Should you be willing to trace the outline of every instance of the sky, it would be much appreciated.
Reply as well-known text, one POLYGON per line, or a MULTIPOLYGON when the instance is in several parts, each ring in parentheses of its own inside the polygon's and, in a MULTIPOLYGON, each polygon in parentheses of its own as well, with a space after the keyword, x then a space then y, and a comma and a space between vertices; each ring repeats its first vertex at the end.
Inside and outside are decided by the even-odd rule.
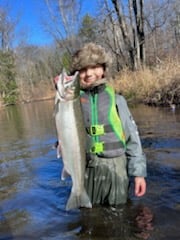
MULTIPOLYGON (((16 39, 23 40, 29 44, 38 45, 46 45, 51 44, 53 40, 50 36, 46 34, 42 26, 42 14, 46 13, 47 11, 46 0, 0 0, 0 6, 6 5, 8 4, 10 11, 9 10, 10 16, 10 18, 18 19, 17 29, 16 34, 16 39)), ((97 4, 97 0, 84 0, 83 3, 82 13, 84 14, 88 13, 92 15, 94 12, 96 8, 97 4)), ((54 0, 48 0, 51 1, 56 1, 54 0)))

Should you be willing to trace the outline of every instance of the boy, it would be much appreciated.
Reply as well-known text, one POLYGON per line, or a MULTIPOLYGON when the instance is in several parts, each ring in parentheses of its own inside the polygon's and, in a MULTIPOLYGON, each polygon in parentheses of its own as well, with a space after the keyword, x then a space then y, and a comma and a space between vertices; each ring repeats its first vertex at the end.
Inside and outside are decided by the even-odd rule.
POLYGON ((125 99, 121 96, 115 94, 113 89, 107 84, 108 70, 110 63, 110 57, 102 47, 92 43, 87 44, 74 55, 72 65, 72 71, 79 71, 80 84, 83 91, 81 96, 84 119, 87 132, 87 138, 88 142, 87 147, 87 165, 85 177, 85 186, 88 194, 91 200, 92 204, 102 204, 117 205, 127 202, 129 181, 128 176, 133 176, 135 183, 135 195, 139 197, 144 195, 146 191, 146 182, 144 177, 146 176, 146 159, 142 151, 140 140, 135 123, 130 113, 125 99))
POLYGON ((136 125, 128 108, 126 101, 122 96, 115 94, 113 88, 108 85, 108 71, 111 59, 105 49, 100 46, 93 43, 88 43, 74 55, 72 65, 72 73, 79 71, 80 84, 82 92, 81 96, 82 108, 87 135, 87 163, 85 177, 85 187, 93 205, 98 204, 118 205, 126 203, 128 196, 129 176, 133 176, 135 185, 135 195, 139 197, 144 195, 146 191, 146 183, 145 179, 146 175, 146 159, 143 153, 136 125))

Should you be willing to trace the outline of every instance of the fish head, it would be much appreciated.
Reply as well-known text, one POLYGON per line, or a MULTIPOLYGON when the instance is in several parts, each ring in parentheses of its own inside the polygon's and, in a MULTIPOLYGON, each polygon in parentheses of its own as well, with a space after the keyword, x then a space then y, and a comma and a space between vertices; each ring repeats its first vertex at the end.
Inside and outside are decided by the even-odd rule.
POLYGON ((75 74, 70 76, 68 75, 67 74, 65 70, 63 70, 61 74, 59 76, 57 83, 57 89, 58 97, 60 101, 70 101, 75 99, 79 96, 80 92, 80 88, 79 77, 79 72, 77 71, 76 70, 75 74))

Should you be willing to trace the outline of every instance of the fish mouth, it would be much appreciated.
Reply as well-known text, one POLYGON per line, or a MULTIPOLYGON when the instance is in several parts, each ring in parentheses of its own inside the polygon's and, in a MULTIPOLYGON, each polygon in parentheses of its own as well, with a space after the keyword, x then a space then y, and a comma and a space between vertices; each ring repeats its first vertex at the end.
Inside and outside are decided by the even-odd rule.
POLYGON ((74 75, 70 76, 67 75, 65 71, 63 71, 59 78, 59 80, 57 84, 58 86, 58 92, 60 99, 60 100, 64 101, 73 99, 75 95, 76 89, 76 87, 77 77, 79 73, 77 70, 74 75))
POLYGON ((75 75, 69 76, 66 74, 62 74, 64 75, 63 78, 63 85, 66 87, 72 86, 77 79, 77 75, 80 73, 77 71, 76 70, 75 75))

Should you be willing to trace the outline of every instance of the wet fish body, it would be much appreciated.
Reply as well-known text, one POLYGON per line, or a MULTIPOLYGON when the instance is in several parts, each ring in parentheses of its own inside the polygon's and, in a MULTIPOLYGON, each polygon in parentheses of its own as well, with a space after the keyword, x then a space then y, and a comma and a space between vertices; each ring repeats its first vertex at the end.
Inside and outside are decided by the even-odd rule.
POLYGON ((58 141, 60 142, 62 158, 64 164, 64 168, 62 172, 61 179, 65 179, 67 173, 71 176, 72 180, 72 186, 70 196, 66 205, 66 210, 75 209, 75 208, 84 207, 91 208, 92 206, 84 186, 84 181, 86 158, 85 148, 86 140, 86 135, 84 125, 83 118, 80 101, 80 92, 77 73, 74 76, 68 77, 64 71, 59 77, 57 83, 57 87, 55 105, 55 119, 58 137, 58 141))

